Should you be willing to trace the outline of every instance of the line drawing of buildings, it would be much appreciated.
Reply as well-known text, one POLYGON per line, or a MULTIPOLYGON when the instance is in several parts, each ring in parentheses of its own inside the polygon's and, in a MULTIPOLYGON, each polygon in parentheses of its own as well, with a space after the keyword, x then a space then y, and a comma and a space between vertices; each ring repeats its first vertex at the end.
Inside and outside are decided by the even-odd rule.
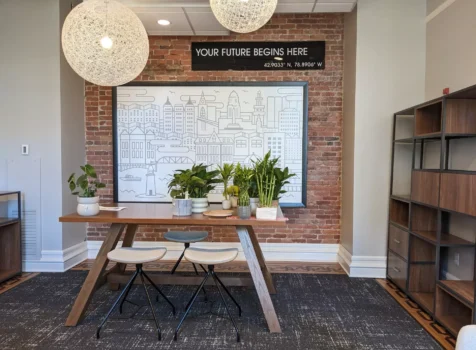
MULTIPOLYGON (((195 163, 203 163, 209 165, 222 165, 228 163, 252 165, 252 161, 263 156, 270 149, 273 157, 280 157, 279 166, 288 168, 297 175, 286 188, 287 192, 280 201, 284 203, 302 203, 303 136, 303 107, 304 87, 271 86, 148 86, 134 87, 117 87, 116 134, 116 158, 118 189, 118 201, 123 202, 171 202, 166 187, 174 170, 189 168, 195 163)), ((210 202, 218 202, 222 200, 221 188, 209 196, 210 202)))

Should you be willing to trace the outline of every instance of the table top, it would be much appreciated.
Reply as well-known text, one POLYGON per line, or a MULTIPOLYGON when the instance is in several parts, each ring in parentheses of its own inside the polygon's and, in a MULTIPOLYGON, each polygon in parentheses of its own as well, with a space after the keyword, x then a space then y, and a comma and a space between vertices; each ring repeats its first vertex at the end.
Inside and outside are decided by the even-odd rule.
MULTIPOLYGON (((82 222, 95 223, 111 223, 149 225, 192 225, 215 226, 286 226, 286 218, 281 218, 277 220, 258 220, 254 217, 244 220, 237 217, 223 218, 208 217, 201 214, 193 214, 190 216, 174 216, 172 213, 173 208, 171 203, 112 203, 110 204, 100 204, 103 206, 117 206, 126 207, 126 209, 117 212, 109 211, 102 211, 96 216, 85 217, 74 213, 60 217, 59 222, 78 223, 82 222)), ((214 210, 221 209, 221 204, 211 204, 209 210, 214 210)))

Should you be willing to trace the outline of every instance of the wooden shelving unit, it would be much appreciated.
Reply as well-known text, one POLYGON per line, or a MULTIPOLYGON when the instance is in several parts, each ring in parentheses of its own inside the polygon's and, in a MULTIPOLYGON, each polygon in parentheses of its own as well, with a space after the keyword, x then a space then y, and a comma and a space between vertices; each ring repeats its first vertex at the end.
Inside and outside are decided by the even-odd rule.
POLYGON ((22 269, 21 238, 21 197, 20 192, 0 192, 0 283, 21 273, 22 269), (11 215, 13 211, 17 215, 11 215), (12 210, 12 206, 15 208, 12 210))
POLYGON ((387 277, 451 333, 456 336, 462 326, 476 323, 475 307, 476 241, 476 151, 476 85, 446 96, 399 112, 394 115, 393 148, 389 213, 387 277))

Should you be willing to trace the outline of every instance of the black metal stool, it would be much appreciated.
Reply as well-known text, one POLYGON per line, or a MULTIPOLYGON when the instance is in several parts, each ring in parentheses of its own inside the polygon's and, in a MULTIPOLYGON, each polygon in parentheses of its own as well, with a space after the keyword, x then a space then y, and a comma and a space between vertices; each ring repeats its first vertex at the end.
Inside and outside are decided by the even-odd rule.
POLYGON ((178 333, 182 325, 190 311, 198 295, 203 288, 209 277, 212 277, 221 297, 228 315, 233 325, 237 335, 237 342, 240 342, 240 335, 236 324, 230 312, 220 287, 221 286, 232 300, 238 309, 240 318, 241 316, 241 307, 218 277, 214 271, 215 265, 226 263, 235 260, 238 254, 238 249, 234 248, 217 250, 194 248, 189 248, 185 250, 184 257, 190 262, 202 265, 207 265, 208 269, 205 278, 196 290, 186 307, 186 310, 175 331, 174 337, 174 341, 177 341, 178 337, 178 333))
POLYGON ((145 291, 158 333, 158 340, 161 341, 161 330, 155 314, 154 310, 147 288, 144 278, 148 280, 149 282, 166 301, 172 308, 173 313, 175 316, 175 307, 165 295, 143 270, 143 263, 156 261, 162 259, 167 251, 167 248, 118 248, 108 253, 108 258, 110 261, 127 264, 136 264, 136 270, 128 282, 111 308, 106 315, 97 329, 95 337, 100 338, 100 331, 119 302, 121 301, 119 309, 120 313, 122 313, 122 308, 137 276, 140 276, 143 287, 145 291))

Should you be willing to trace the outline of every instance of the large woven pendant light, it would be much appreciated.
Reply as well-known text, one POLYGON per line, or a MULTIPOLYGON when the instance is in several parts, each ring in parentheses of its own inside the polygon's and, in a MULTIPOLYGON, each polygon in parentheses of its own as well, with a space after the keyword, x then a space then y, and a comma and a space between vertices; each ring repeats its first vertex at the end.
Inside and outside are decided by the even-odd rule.
POLYGON ((64 23, 62 33, 62 46, 66 59, 76 73, 86 80, 97 85, 106 86, 115 86, 124 84, 136 78, 143 70, 147 62, 149 54, 149 43, 147 33, 142 23, 132 10, 114 0, 88 0, 75 7, 67 17, 64 23))
POLYGON ((213 12, 218 21, 226 28, 232 31, 240 33, 247 33, 255 31, 262 27, 270 20, 276 9, 278 0, 210 0, 210 4, 213 12))

